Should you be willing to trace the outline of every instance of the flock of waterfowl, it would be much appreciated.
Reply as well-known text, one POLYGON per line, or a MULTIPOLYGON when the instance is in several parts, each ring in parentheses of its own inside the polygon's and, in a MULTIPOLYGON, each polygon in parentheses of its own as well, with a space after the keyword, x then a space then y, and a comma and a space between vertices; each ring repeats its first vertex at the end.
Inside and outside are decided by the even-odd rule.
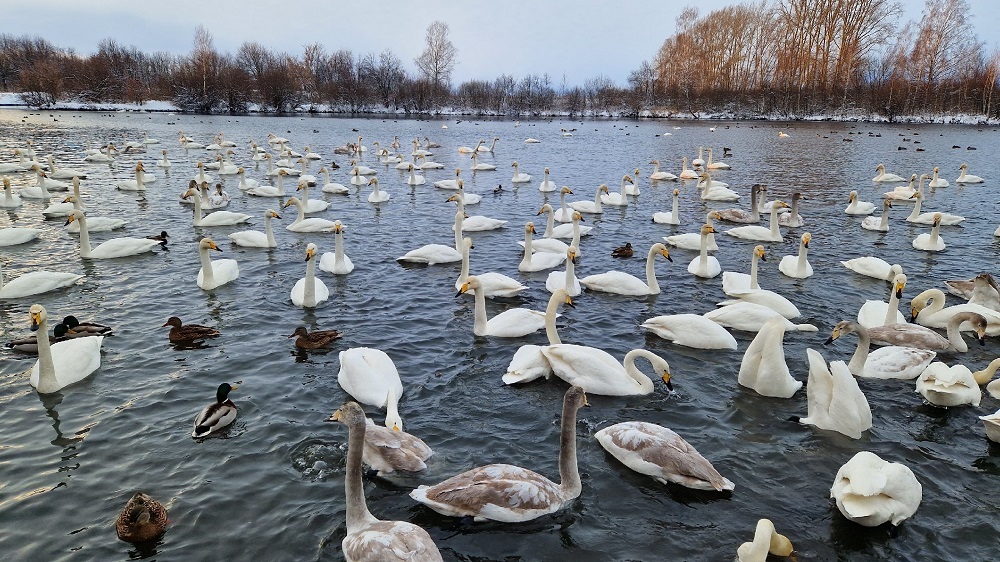
MULTIPOLYGON (((626 243, 609 254, 627 261, 639 249, 645 258, 645 280, 618 269, 577 278, 576 269, 595 230, 584 219, 647 197, 640 189, 640 168, 623 175, 618 192, 601 183, 591 200, 567 201, 574 188, 556 186, 547 167, 537 188, 546 230, 540 237, 531 217, 522 217, 524 238, 518 272, 551 270, 544 283, 551 296, 544 311, 514 306, 488 317, 487 299, 514 299, 530 287, 505 273, 477 270, 471 262, 474 240, 465 234, 505 228, 509 221, 470 213, 483 196, 466 192, 461 170, 429 185, 422 172, 444 167, 429 159, 436 144, 415 139, 404 157, 398 137, 369 151, 359 137, 333 151, 352 158, 345 185, 330 180, 335 161, 319 169, 323 182, 308 172, 311 163, 324 158, 306 147, 304 154, 292 150, 290 140, 270 134, 264 146, 251 142, 242 167, 234 162, 242 150, 220 133, 208 147, 181 133, 179 146, 185 160, 198 159, 193 178, 177 202, 193 206, 191 224, 175 228, 203 233, 196 246, 201 264, 193 285, 210 292, 240 278, 239 259, 211 259, 211 252, 223 252, 207 228, 245 224, 252 215, 223 209, 248 204, 254 197, 271 198, 298 212, 286 230, 305 235, 304 276, 287 290, 292 306, 310 310, 337 296, 324 283, 322 274, 349 275, 355 268, 344 247, 344 222, 306 215, 330 212, 331 198, 371 187, 367 205, 392 205, 392 194, 380 187, 379 176, 394 168, 410 189, 441 190, 455 206, 450 235, 401 254, 397 261, 431 265, 461 264, 453 289, 473 296, 473 335, 492 338, 522 338, 544 329, 547 345, 526 344, 513 348, 503 382, 511 386, 554 376, 569 383, 562 406, 558 482, 518 465, 492 464, 466 471, 437 484, 413 488, 409 497, 444 515, 512 523, 530 520, 563 509, 585 492, 577 466, 577 411, 588 403, 586 395, 629 396, 654 393, 654 380, 638 369, 636 360, 645 359, 669 391, 674 388, 668 361, 648 349, 633 349, 621 361, 599 347, 563 343, 557 328, 560 307, 574 305, 573 297, 603 298, 600 293, 645 298, 661 293, 655 265, 660 257, 673 262, 672 248, 698 252, 687 265, 688 273, 704 280, 722 276, 719 306, 702 314, 668 314, 639 319, 641 328, 680 347, 714 350, 737 350, 732 330, 755 333, 740 362, 738 383, 766 397, 789 398, 804 386, 791 375, 784 353, 785 331, 818 331, 812 324, 791 322, 801 315, 792 298, 761 287, 757 273, 771 255, 766 244, 783 243, 788 229, 802 229, 809 223, 809 198, 796 191, 786 201, 767 201, 768 185, 753 184, 746 207, 712 208, 697 232, 626 243), (749 274, 725 270, 711 251, 747 240, 749 274), (310 235, 333 235, 335 251, 322 254, 310 235), (215 182, 212 172, 239 184, 236 198, 215 182), (323 200, 308 198, 311 187, 325 194, 323 200), (251 165, 263 179, 247 178, 251 165)), ((851 361, 828 361, 816 350, 808 349, 807 413, 794 421, 859 439, 874 424, 872 410, 855 377, 916 380, 915 388, 931 406, 979 406, 983 386, 1000 399, 1000 381, 990 382, 1000 361, 974 373, 958 355, 969 350, 962 332, 973 332, 981 345, 1000 332, 1000 288, 989 273, 949 283, 948 290, 970 302, 946 308, 942 290, 929 288, 912 299, 912 316, 897 310, 908 280, 901 267, 870 255, 841 262, 854 273, 887 281, 888 302, 868 301, 854 319, 837 322, 827 343, 854 332, 859 341, 851 361), (948 354, 949 362, 932 362, 938 354, 948 354)), ((404 431, 399 402, 406 390, 390 354, 370 346, 340 350, 338 385, 358 402, 386 411, 384 428, 373 423, 356 402, 345 403, 329 419, 348 425, 346 536, 342 545, 347 560, 441 560, 430 534, 410 522, 378 520, 365 505, 362 464, 381 474, 423 471, 433 450, 419 438, 404 431)), ((0 174, 34 174, 35 184, 15 193, 5 175, 2 208, 27 210, 65 221, 67 233, 79 236, 79 258, 94 261, 145 254, 168 244, 167 232, 147 237, 113 237, 92 248, 89 234, 126 228, 125 218, 99 216, 83 205, 81 181, 93 172, 59 167, 51 155, 42 163, 30 142, 14 151, 20 161, 0 165, 0 174), (54 196, 60 190, 73 190, 69 197, 54 196)), ((667 427, 643 421, 624 421, 601 428, 593 437, 619 462, 660 482, 716 493, 731 493, 738 487, 682 437, 667 427)), ((908 467, 860 450, 832 479, 830 495, 845 518, 865 526, 897 525, 915 513, 921 501, 921 483, 908 467)), ((111 328, 66 317, 49 337, 46 307, 32 304, 29 323, 38 336, 10 341, 11 350, 39 355, 27 378, 39 393, 55 393, 88 377, 101 366, 101 347, 111 328)), ((915 206, 906 221, 933 227, 911 242, 916 251, 937 252, 946 248, 942 227, 962 223, 964 217, 941 212, 920 213, 926 190, 949 187, 938 170, 907 179, 890 173, 880 164, 873 182, 901 184, 885 194, 882 215, 861 220, 856 227, 886 232, 893 202, 915 206)), ((670 211, 653 212, 647 220, 670 227, 680 224, 682 193, 711 205, 739 201, 744 195, 711 175, 732 167, 699 149, 697 158, 682 158, 680 175, 660 170, 661 162, 653 159, 652 186, 669 187, 670 211)), ((116 526, 120 539, 137 542, 159 538, 166 529, 166 510, 151 497, 138 492, 120 513, 116 526)), ((83 276, 55 271, 30 271, 0 284, 0 299, 28 299, 78 283, 83 276)), ((223 430, 237 418, 239 408, 228 396, 238 383, 220 383, 215 400, 196 415, 191 436, 199 439, 223 430)), ((752 540, 735 549, 742 562, 792 555, 792 543, 761 518, 752 540)), ((247 230, 227 234, 236 247, 282 250, 272 228, 280 213, 271 208, 263 212, 264 231, 247 230)), ((216 328, 183 322, 173 315, 164 323, 171 343, 191 346, 224 335, 216 328)), ((776 268, 786 277, 803 280, 815 274, 808 255, 812 234, 796 233, 798 252, 780 258, 776 268)), ((470 157, 470 173, 497 173, 497 165, 477 161, 484 154, 496 161, 498 136, 472 147, 445 148, 470 157)), ((290 336, 299 350, 331 347, 343 332, 299 327, 290 336)), ((0 245, 14 247, 37 239, 40 229, 9 226, 0 229, 0 245)), ((142 193, 157 179, 137 160, 133 180, 117 184, 117 189, 142 193)), ((848 189, 846 215, 871 215, 877 206, 848 189)), ((120 151, 112 144, 84 155, 84 162, 112 162, 120 151)), ((532 178, 514 161, 508 184, 530 190, 532 178)), ((1000 414, 982 416, 988 439, 1000 440, 1000 414)), ((177 175, 179 166, 164 148, 153 165, 177 175)), ((139 158, 158 140, 145 137, 126 146, 139 158)), ((961 165, 958 186, 984 182, 961 165)))

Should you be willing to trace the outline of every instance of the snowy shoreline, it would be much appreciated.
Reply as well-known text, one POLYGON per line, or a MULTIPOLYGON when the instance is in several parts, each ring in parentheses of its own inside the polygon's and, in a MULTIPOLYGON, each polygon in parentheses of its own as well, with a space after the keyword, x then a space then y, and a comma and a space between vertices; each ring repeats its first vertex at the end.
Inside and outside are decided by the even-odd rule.
MULTIPOLYGON (((815 121, 896 124, 953 124, 987 126, 1000 126, 1000 119, 988 118, 984 115, 957 114, 939 115, 913 115, 897 116, 892 119, 882 115, 840 112, 836 114, 806 115, 752 114, 740 112, 708 112, 682 113, 665 110, 642 110, 637 117, 609 111, 596 112, 592 111, 570 113, 566 111, 540 112, 528 115, 511 115, 447 107, 428 112, 418 112, 386 108, 372 108, 362 111, 352 111, 347 107, 335 107, 325 104, 305 104, 299 111, 281 114, 270 111, 259 111, 252 107, 246 114, 277 115, 324 114, 357 116, 372 115, 390 115, 421 118, 454 117, 470 117, 532 119, 560 118, 569 119, 667 119, 687 121, 769 121, 778 122, 815 121)), ((148 101, 141 104, 121 103, 58 102, 52 106, 43 108, 32 107, 25 103, 19 93, 0 93, 0 108, 23 109, 37 111, 94 111, 172 113, 189 113, 169 101, 148 101)))

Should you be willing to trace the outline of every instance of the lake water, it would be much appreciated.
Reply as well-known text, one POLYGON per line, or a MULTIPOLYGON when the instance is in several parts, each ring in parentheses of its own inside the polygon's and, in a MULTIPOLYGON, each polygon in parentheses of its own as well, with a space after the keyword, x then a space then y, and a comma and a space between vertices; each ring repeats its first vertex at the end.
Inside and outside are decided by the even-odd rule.
MULTIPOLYGON (((828 361, 850 359, 855 337, 822 346, 837 320, 852 319, 866 299, 885 300, 888 284, 853 274, 837 262, 869 254, 903 265, 909 279, 903 304, 924 289, 998 268, 1000 254, 996 156, 1000 143, 996 129, 967 126, 736 122, 399 120, 391 118, 247 117, 119 113, 33 113, 4 109, 0 114, 3 159, 27 138, 66 166, 87 169, 83 195, 92 215, 127 217, 127 230, 92 235, 95 244, 112 236, 171 233, 169 251, 118 260, 80 260, 77 238, 64 232, 63 220, 43 220, 40 202, 0 213, 0 224, 44 228, 40 241, 0 251, 8 277, 38 268, 83 273, 86 279, 71 289, 0 303, 0 326, 5 340, 28 334, 28 307, 39 301, 54 319, 68 314, 114 326, 116 335, 104 341, 102 367, 85 381, 52 395, 38 396, 22 373, 35 359, 4 351, 0 359, 0 558, 8 560, 211 560, 215 559, 338 560, 345 531, 343 473, 347 430, 323 420, 349 397, 337 384, 338 350, 356 346, 380 347, 394 360, 405 386, 400 408, 408 431, 424 439, 436 452, 424 474, 365 480, 369 508, 378 518, 410 520, 428 530, 447 560, 726 560, 751 537, 757 518, 768 517, 795 545, 799 560, 990 560, 996 557, 1000 527, 1000 447, 987 441, 977 416, 995 412, 999 402, 986 395, 980 407, 937 408, 924 405, 912 381, 858 380, 873 409, 874 427, 858 440, 785 421, 806 412, 806 388, 790 399, 765 398, 736 384, 741 357, 754 334, 735 332, 739 351, 701 351, 673 345, 638 328, 643 319, 659 314, 707 312, 723 299, 721 277, 702 281, 685 271, 695 252, 672 250, 673 263, 657 260, 662 294, 644 299, 585 292, 558 322, 563 341, 600 347, 620 359, 632 348, 648 348, 669 360, 676 392, 624 398, 589 395, 591 407, 580 411, 578 444, 583 493, 570 509, 524 524, 462 524, 411 501, 406 492, 482 464, 507 461, 558 478, 559 411, 566 384, 557 379, 508 388, 499 380, 519 344, 545 342, 542 331, 518 340, 473 337, 473 299, 454 295, 458 265, 403 267, 393 259, 425 243, 452 244, 450 193, 430 186, 461 166, 468 191, 484 195, 468 212, 511 221, 503 230, 473 234, 472 270, 505 272, 531 286, 521 299, 487 303, 490 315, 510 306, 546 307, 545 273, 518 273, 523 226, 547 199, 537 188, 544 166, 579 199, 591 199, 599 183, 618 189, 622 175, 640 167, 640 196, 628 206, 585 217, 595 231, 583 240, 579 277, 618 268, 642 277, 646 248, 667 234, 697 231, 709 209, 735 205, 701 202, 691 181, 683 184, 680 227, 652 224, 651 213, 669 209, 674 182, 650 185, 651 158, 678 174, 681 156, 694 157, 699 145, 732 148, 731 170, 714 175, 741 193, 745 208, 751 183, 767 183, 771 199, 802 191, 815 276, 795 281, 776 271, 780 256, 796 253, 802 229, 782 229, 785 242, 768 244, 760 285, 788 296, 820 332, 785 334, 785 354, 794 378, 807 379, 806 348, 818 348, 828 361), (204 151, 183 152, 177 144, 178 129, 207 145, 218 131, 239 144, 235 161, 247 167, 248 177, 264 179, 250 160, 249 143, 273 132, 331 158, 333 148, 363 135, 365 143, 428 137, 443 145, 432 157, 446 168, 426 171, 428 184, 411 188, 404 173, 378 164, 371 149, 362 162, 375 168, 390 202, 372 206, 366 187, 345 196, 310 193, 333 203, 320 217, 344 221, 347 250, 357 267, 348 277, 319 273, 331 291, 331 300, 312 311, 293 307, 288 291, 303 274, 306 243, 333 252, 333 235, 289 233, 294 214, 273 199, 248 197, 226 179, 232 209, 253 215, 253 228, 262 229, 264 209, 277 208, 275 251, 235 248, 225 235, 247 227, 193 228, 190 208, 177 202, 204 151), (669 426, 692 444, 737 486, 731 495, 690 491, 636 474, 605 453, 591 434, 626 419, 669 426), (921 508, 894 533, 845 521, 828 497, 836 470, 861 449, 910 466, 924 488, 921 508), (842 213, 850 190, 875 203, 886 188, 870 182, 879 161, 904 177, 940 166, 953 187, 928 192, 924 207, 968 216, 961 226, 942 229, 948 250, 935 254, 912 249, 910 240, 928 228, 904 223, 908 205, 894 207, 888 234, 862 231, 859 218, 842 213), (116 539, 112 523, 127 499, 139 489, 168 504, 172 526, 154 550, 139 550, 116 539), (233 396, 240 417, 221 437, 197 441, 190 437, 192 420, 222 382, 243 381, 233 396), (197 241, 210 234, 240 266, 240 279, 210 292, 197 288, 197 241), (163 142, 145 156, 123 155, 112 166, 82 163, 86 144, 141 139, 144 130, 163 142), (202 349, 177 350, 168 343, 164 320, 173 315, 223 331, 202 349), (299 325, 345 332, 327 353, 297 353, 287 336, 299 325), (499 169, 474 175, 457 148, 500 136, 495 152, 482 158, 499 169), (140 158, 159 179, 141 196, 113 189, 140 158), (990 183, 960 188, 953 183, 962 162, 990 183), (510 181, 514 159, 534 180, 516 189, 510 181), (628 241, 638 250, 630 261, 613 259, 610 250, 628 241), (152 164, 165 147, 174 166, 167 174, 152 164), (576 128, 574 137, 561 137, 559 128, 576 128)), ((722 269, 747 272, 753 243, 718 234, 722 269)), ((941 357, 979 370, 1000 353, 996 338, 966 354, 941 357)), ((348 184, 346 157, 338 156, 333 180, 348 184)), ((35 181, 23 174, 11 176, 16 187, 35 181)), ((366 406, 380 424, 385 413, 366 406)))

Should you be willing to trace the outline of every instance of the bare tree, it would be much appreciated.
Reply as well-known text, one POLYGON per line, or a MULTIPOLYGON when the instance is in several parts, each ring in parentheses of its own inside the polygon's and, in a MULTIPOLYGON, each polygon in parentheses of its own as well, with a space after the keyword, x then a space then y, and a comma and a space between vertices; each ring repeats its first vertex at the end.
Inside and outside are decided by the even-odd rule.
POLYGON ((449 27, 447 23, 440 21, 435 21, 428 27, 425 40, 426 46, 424 51, 419 57, 415 59, 415 63, 422 75, 437 88, 443 90, 450 90, 451 75, 457 62, 457 50, 449 38, 449 27))

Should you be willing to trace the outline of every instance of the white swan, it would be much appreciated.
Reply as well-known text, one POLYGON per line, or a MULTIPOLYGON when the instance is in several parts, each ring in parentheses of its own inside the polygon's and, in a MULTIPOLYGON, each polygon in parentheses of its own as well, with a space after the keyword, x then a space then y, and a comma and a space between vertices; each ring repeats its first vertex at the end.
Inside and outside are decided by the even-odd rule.
POLYGON ((296 206, 299 211, 295 220, 292 224, 286 226, 286 229, 293 232, 313 232, 328 231, 335 227, 335 222, 326 219, 311 217, 313 218, 306 218, 303 203, 296 197, 292 197, 286 201, 283 207, 287 208, 292 205, 296 206))
POLYGON ((566 268, 564 272, 556 271, 550 272, 546 280, 546 289, 552 293, 559 289, 566 290, 571 297, 579 295, 582 291, 580 283, 575 274, 575 261, 577 257, 577 247, 571 246, 567 249, 566 256, 566 268))
POLYGON ((918 191, 913 196, 915 203, 910 215, 905 220, 908 222, 919 224, 933 224, 935 215, 940 215, 939 224, 947 226, 956 225, 965 220, 965 217, 948 213, 936 213, 934 212, 920 213, 924 197, 922 192, 918 191))
POLYGON ((789 398, 802 386, 802 382, 791 377, 784 358, 783 341, 787 320, 780 316, 776 316, 765 322, 747 349, 741 363, 738 378, 739 384, 752 389, 763 396, 789 398))
POLYGON ((906 180, 902 177, 896 174, 891 173, 887 173, 884 165, 880 163, 875 170, 879 173, 872 179, 873 182, 884 183, 905 182, 906 180))
POLYGON ((457 180, 457 186, 458 194, 462 200, 465 205, 472 205, 480 203, 482 199, 481 195, 470 193, 466 193, 464 186, 464 182, 461 180, 457 180))
MULTIPOLYGON (((945 328, 952 317, 957 314, 964 312, 974 312, 983 316, 988 321, 987 334, 991 336, 1000 336, 1000 313, 980 305, 968 303, 952 306, 945 308, 946 297, 943 292, 938 289, 928 289, 917 295, 911 302, 911 318, 917 323, 924 326, 935 328, 945 328)), ((964 331, 972 329, 971 324, 963 323, 960 329, 964 331)))
POLYGON ((687 269, 689 273, 699 277, 708 279, 718 276, 721 272, 721 266, 717 258, 708 255, 708 236, 716 231, 713 227, 707 224, 702 226, 701 231, 700 255, 692 260, 689 264, 687 269))
POLYGON ((561 344, 542 347, 541 352, 549 362, 555 375, 572 385, 580 387, 591 393, 612 396, 646 395, 652 393, 654 389, 653 381, 636 367, 635 360, 641 357, 646 358, 652 365, 655 373, 672 389, 671 377, 668 363, 656 354, 644 349, 633 349, 627 353, 623 362, 618 362, 612 355, 598 348, 569 344, 561 344))
POLYGON ((969 174, 967 172, 968 166, 964 162, 960 167, 961 172, 959 177, 955 181, 960 184, 965 183, 982 183, 985 181, 981 177, 969 174))
POLYGON ((524 254, 522 260, 518 266, 518 270, 524 272, 534 272, 552 268, 560 265, 566 260, 566 253, 543 252, 533 253, 534 251, 532 236, 535 232, 535 228, 532 222, 528 222, 525 226, 524 254))
POLYGON ((19 277, 5 282, 2 270, 2 264, 0 264, 0 299, 13 299, 43 293, 72 285, 85 276, 82 275, 41 270, 24 273, 19 277))
MULTIPOLYGON (((41 182, 33 186, 22 188, 19 192, 19 197, 23 199, 38 199, 48 201, 53 196, 49 193, 45 183, 41 182)), ((37 166, 33 166, 40 178, 44 173, 37 166)))
MULTIPOLYGON (((662 238, 668 245, 687 250, 699 251, 701 246, 701 236, 700 232, 692 233, 686 233, 664 237, 662 238)), ((706 216, 705 224, 715 227, 713 221, 719 218, 717 211, 709 211, 706 216)), ((713 232, 708 236, 708 251, 717 251, 718 247, 713 232)))
MULTIPOLYGON (((417 525, 404 521, 382 521, 373 516, 366 506, 362 476, 362 460, 382 457, 374 441, 396 460, 412 452, 418 467, 425 466, 422 459, 430 455, 430 449, 413 437, 399 432, 391 432, 382 436, 374 435, 373 427, 369 426, 361 407, 355 403, 346 403, 337 410, 330 419, 346 423, 349 428, 348 450, 345 477, 346 513, 346 535, 342 541, 341 548, 347 561, 368 562, 442 562, 441 555, 428 533, 417 525)), ((375 469, 385 472, 380 462, 375 469)))
POLYGON ((869 215, 874 211, 875 207, 874 203, 859 200, 857 191, 851 191, 849 198, 849 204, 845 211, 846 214, 857 215, 869 215))
POLYGON ((493 464, 472 469, 433 486, 421 486, 410 492, 410 497, 443 515, 459 517, 473 517, 476 521, 491 520, 510 523, 529 521, 564 508, 580 495, 582 489, 577 464, 576 441, 576 428, 577 410, 588 403, 584 390, 578 387, 571 387, 565 394, 562 408, 559 463, 560 483, 556 483, 533 471, 507 464, 493 464))
POLYGON ((244 191, 249 195, 260 197, 282 197, 286 196, 283 184, 284 178, 290 174, 284 169, 279 169, 276 175, 277 186, 265 185, 259 184, 244 191))
POLYGON ((627 174, 622 177, 620 192, 610 193, 606 193, 600 196, 602 204, 614 206, 628 206, 627 191, 626 184, 632 184, 633 182, 632 178, 627 174))
POLYGON ((694 167, 703 167, 705 164, 705 160, 703 159, 704 147, 699 145, 698 157, 692 159, 691 164, 694 167))
POLYGON ((731 491, 735 488, 734 483, 724 477, 692 446, 672 430, 652 423, 635 421, 618 423, 600 430, 594 435, 603 448, 632 470, 647 475, 664 484, 670 482, 698 490, 731 491))
POLYGON ((37 332, 38 354, 39 358, 30 370, 29 383, 41 394, 53 393, 82 380, 99 368, 101 364, 100 349, 104 336, 95 336, 69 339, 50 345, 47 324, 47 312, 41 304, 33 304, 30 308, 31 330, 37 332))
POLYGON ((266 248, 275 248, 277 244, 273 234, 271 218, 281 218, 275 211, 268 209, 264 214, 265 231, 263 232, 252 230, 240 231, 229 234, 228 237, 232 242, 239 246, 245 247, 266 248))
POLYGON ((606 184, 601 184, 597 189, 594 200, 592 201, 578 201, 570 202, 569 206, 573 209, 579 212, 584 213, 599 214, 603 213, 603 209, 601 205, 602 199, 602 194, 608 194, 609 192, 606 184))
POLYGON ((898 525, 916 512, 922 497, 922 487, 910 469, 903 464, 887 462, 869 451, 860 451, 837 471, 829 496, 835 499, 837 508, 845 518, 867 527, 875 527, 888 522, 898 525))
POLYGON ((327 252, 322 255, 319 266, 320 269, 337 275, 343 275, 351 273, 354 269, 354 265, 350 258, 344 252, 344 233, 345 227, 338 219, 334 224, 333 232, 335 233, 335 253, 327 252))
POLYGON ((70 179, 74 178, 85 179, 88 177, 85 171, 67 168, 57 168, 55 162, 54 156, 50 154, 47 157, 49 168, 48 177, 55 179, 70 179))
POLYGON ((313 213, 325 211, 330 207, 330 203, 322 200, 309 199, 308 191, 309 189, 309 183, 305 181, 300 181, 296 189, 297 192, 301 192, 302 196, 301 201, 305 213, 313 213))
POLYGON ((489 147, 483 146, 485 143, 485 141, 481 142, 476 148, 477 151, 483 153, 493 153, 495 148, 496 142, 501 139, 497 138, 499 137, 494 137, 490 146, 489 147))
POLYGON ((810 324, 794 324, 777 311, 769 307, 751 302, 740 301, 736 303, 726 305, 703 314, 703 316, 725 327, 739 331, 758 332, 768 320, 776 317, 782 319, 785 330, 791 330, 811 332, 819 331, 816 327, 810 324))
POLYGON ((248 221, 251 215, 228 211, 216 211, 203 216, 201 197, 197 190, 193 189, 188 189, 181 197, 184 199, 192 198, 194 205, 193 225, 199 227, 228 226, 243 223, 248 221))
POLYGON ((325 193, 340 194, 349 194, 349 189, 341 183, 333 182, 331 181, 328 168, 324 166, 320 168, 319 172, 324 175, 324 184, 321 190, 325 193))
POLYGON ((853 375, 868 378, 891 379, 912 379, 918 377, 937 354, 933 351, 897 346, 886 346, 870 352, 870 336, 866 328, 855 322, 841 321, 834 328, 825 344, 829 344, 845 334, 853 332, 857 334, 859 339, 857 348, 847 367, 853 375))
POLYGON ((474 292, 474 321, 473 332, 477 337, 489 336, 511 338, 522 337, 543 328, 545 324, 545 313, 522 308, 513 308, 505 311, 487 320, 484 289, 476 276, 469 276, 466 281, 459 289, 459 294, 463 294, 471 290, 474 292))
POLYGON ((156 162, 157 166, 162 168, 167 169, 172 167, 172 163, 168 160, 167 155, 167 150, 162 148, 161 153, 161 159, 156 162))
POLYGON ((460 233, 464 213, 462 209, 458 209, 455 215, 453 229, 455 233, 455 246, 448 246, 440 244, 429 244, 408 252, 403 256, 396 258, 397 261, 417 263, 424 263, 431 265, 442 263, 452 263, 462 261, 462 255, 457 248, 460 247, 461 237, 460 233))
POLYGON ((531 178, 529 174, 519 172, 519 166, 517 161, 515 161, 511 164, 514 169, 514 174, 510 181, 513 183, 525 183, 530 182, 531 178))
POLYGON ((713 151, 711 147, 707 148, 708 157, 707 161, 704 166, 707 170, 720 169, 731 169, 730 165, 721 161, 715 162, 713 160, 713 151))
POLYGON ((856 273, 866 276, 891 282, 897 275, 902 273, 902 267, 897 264, 890 264, 883 259, 872 256, 866 256, 839 262, 840 264, 856 273))
POLYGON ((783 257, 779 263, 779 271, 783 274, 789 277, 802 279, 813 276, 813 269, 807 258, 808 246, 811 240, 811 234, 807 232, 802 235, 798 255, 794 256, 789 255, 783 257))
POLYGON ((899 200, 909 200, 917 190, 914 186, 918 178, 917 174, 912 174, 907 186, 896 186, 893 190, 883 193, 884 197, 888 199, 899 200))
POLYGON ((722 286, 724 292, 728 295, 733 296, 732 293, 753 290, 759 290, 760 286, 758 282, 758 261, 766 261, 765 248, 761 245, 757 245, 752 250, 750 274, 734 272, 723 272, 722 286))
MULTIPOLYGON (((571 222, 573 210, 569 208, 566 202, 565 195, 574 193, 566 186, 564 186, 559 190, 560 198, 560 208, 553 213, 554 219, 560 222, 571 222)), ((546 232, 546 236, 548 236, 548 232, 546 232)))
POLYGON ((11 246, 27 243, 38 238, 42 231, 41 229, 18 227, 9 227, 0 229, 0 247, 11 246))
POLYGON ((931 232, 918 235, 912 242, 912 246, 916 249, 928 251, 943 251, 946 247, 944 240, 940 236, 941 213, 934 213, 932 222, 933 226, 931 232))
POLYGON ((859 310, 857 317, 859 324, 866 328, 901 323, 906 323, 906 319, 898 310, 898 305, 907 281, 906 275, 900 273, 895 276, 891 285, 888 303, 881 301, 867 300, 859 310))
POLYGON ((424 185, 426 182, 425 176, 420 175, 416 175, 414 166, 411 163, 408 167, 409 175, 405 181, 406 184, 415 186, 416 185, 424 185))
POLYGON ((872 414, 870 406, 858 383, 843 361, 834 361, 828 366, 823 356, 815 350, 807 349, 809 372, 807 384, 807 416, 803 418, 793 417, 792 421, 815 426, 820 429, 835 431, 854 439, 860 439, 863 432, 872 427, 872 414))
POLYGON ((651 173, 650 179, 656 181, 670 181, 679 179, 678 176, 671 173, 659 170, 660 161, 656 160, 652 160, 650 163, 654 165, 654 169, 652 175, 651 173))
POLYGON ((433 183, 434 187, 441 189, 456 190, 458 189, 458 181, 460 178, 460 174, 461 170, 458 168, 456 168, 455 173, 455 179, 440 180, 433 183))
MULTIPOLYGON (((484 272, 476 274, 485 297, 512 297, 529 288, 512 278, 496 272, 484 272)), ((455 289, 460 290, 469 278, 470 257, 470 249, 474 247, 472 238, 464 238, 461 245, 463 258, 461 272, 455 284, 455 289)))
POLYGON ((304 278, 300 278, 291 289, 290 298, 294 305, 303 308, 313 308, 329 299, 329 291, 324 282, 315 276, 317 246, 313 243, 308 243, 306 250, 306 274, 304 278))
POLYGON ((888 232, 888 216, 889 210, 892 206, 890 197, 883 200, 883 213, 879 216, 871 216, 864 218, 861 224, 862 229, 884 232, 888 232))
POLYGON ((377 177, 373 177, 368 183, 368 185, 373 187, 373 192, 368 195, 368 202, 373 203, 380 203, 388 201, 391 198, 389 193, 380 191, 379 186, 379 181, 377 177))
MULTIPOLYGON (((457 194, 450 197, 447 201, 456 203, 461 215, 461 219, 458 223, 458 229, 462 232, 474 232, 501 229, 508 221, 505 220, 495 219, 481 215, 466 216, 464 210, 465 203, 460 194, 457 194)), ((459 180, 460 184, 463 180, 459 180)), ((460 216, 457 213, 456 217, 460 216)))
POLYGON ((471 171, 475 172, 478 171, 494 171, 498 168, 494 165, 485 163, 478 163, 478 157, 476 153, 472 153, 472 164, 471 171))
POLYGON ((378 349, 363 347, 356 347, 339 352, 340 369, 337 378, 340 387, 359 402, 387 410, 385 427, 403 429, 403 423, 398 411, 398 401, 402 396, 403 388, 397 369, 390 357, 384 352, 378 349))
POLYGON ((646 259, 646 281, 624 272, 611 270, 605 273, 584 277, 578 281, 589 290, 633 296, 654 295, 660 293, 660 288, 655 275, 655 259, 657 255, 661 255, 672 262, 667 249, 662 243, 656 243, 651 246, 646 259))
POLYGON ((725 231, 725 233, 738 238, 750 240, 773 242, 778 242, 782 240, 782 236, 779 229, 779 223, 777 217, 779 209, 788 207, 788 205, 782 201, 775 201, 770 212, 770 224, 769 228, 756 225, 749 225, 740 227, 736 227, 725 231))
POLYGON ((211 290, 235 280, 239 277, 239 268, 236 259, 225 259, 212 261, 207 251, 212 250, 221 251, 211 238, 205 237, 199 243, 199 254, 201 266, 197 275, 197 285, 204 290, 211 290))
MULTIPOLYGON (((108 217, 92 216, 87 216, 87 220, 88 232, 106 232, 122 228, 127 224, 126 220, 108 217)), ((80 222, 73 222, 66 227, 66 232, 77 234, 80 232, 80 222)), ((75 210, 83 210, 79 204, 79 199, 75 196, 67 197, 67 201, 71 201, 75 210)))
POLYGON ((640 169, 636 168, 632 175, 632 182, 626 185, 623 185, 623 193, 630 196, 640 196, 640 189, 638 185, 640 174, 640 169))
POLYGON ((939 167, 935 167, 933 170, 933 175, 931 180, 928 184, 928 188, 940 188, 949 187, 950 183, 945 179, 939 177, 939 167))
MULTIPOLYGON (((199 184, 204 183, 211 183, 215 181, 214 177, 212 175, 205 173, 205 166, 203 162, 199 161, 196 166, 198 170, 197 174, 191 178, 199 184)), ((273 174, 268 173, 269 176, 273 174)), ((271 157, 268 154, 267 157, 271 157)), ((269 162, 270 165, 270 159, 269 162)))
POLYGON ((941 362, 933 362, 921 373, 916 383, 916 390, 931 404, 943 407, 950 407, 969 404, 978 407, 982 397, 982 392, 970 369, 964 365, 958 364, 951 366, 941 362))
POLYGON ((778 556, 789 556, 793 554, 793 546, 787 537, 776 532, 773 522, 768 519, 760 519, 757 523, 753 541, 742 543, 737 550, 737 562, 766 562, 769 553, 778 556))
POLYGON ((679 189, 674 189, 672 196, 672 212, 657 212, 653 214, 652 221, 658 224, 679 225, 679 189))
POLYGON ((682 157, 682 171, 678 177, 681 179, 698 179, 699 175, 696 171, 692 170, 687 167, 688 160, 687 157, 682 157))
POLYGON ((545 192, 549 192, 554 191, 557 189, 556 183, 550 180, 549 179, 550 170, 547 166, 544 170, 544 177, 543 181, 539 185, 539 191, 545 192))
POLYGON ((737 343, 734 337, 724 328, 716 322, 697 314, 675 314, 658 316, 647 319, 641 326, 658 336, 675 344, 698 349, 720 349, 737 350, 737 343))
POLYGON ((110 239, 93 248, 91 247, 87 225, 87 219, 82 211, 74 210, 67 219, 66 224, 70 224, 74 221, 79 221, 80 231, 80 257, 86 259, 106 259, 117 258, 141 254, 149 252, 160 245, 160 241, 143 238, 122 237, 110 239))
MULTIPOLYGON (((551 376, 552 370, 547 358, 542 353, 542 347, 534 344, 525 344, 518 348, 507 368, 507 372, 501 377, 504 384, 510 385, 529 382, 543 377, 547 379, 551 376)), ((548 302, 545 313, 545 331, 549 346, 562 344, 555 322, 559 305, 573 306, 572 300, 564 290, 558 290, 553 293, 548 302)))
POLYGON ((0 203, 0 208, 11 209, 19 207, 23 204, 20 195, 12 193, 11 184, 9 178, 3 177, 4 196, 0 203))

